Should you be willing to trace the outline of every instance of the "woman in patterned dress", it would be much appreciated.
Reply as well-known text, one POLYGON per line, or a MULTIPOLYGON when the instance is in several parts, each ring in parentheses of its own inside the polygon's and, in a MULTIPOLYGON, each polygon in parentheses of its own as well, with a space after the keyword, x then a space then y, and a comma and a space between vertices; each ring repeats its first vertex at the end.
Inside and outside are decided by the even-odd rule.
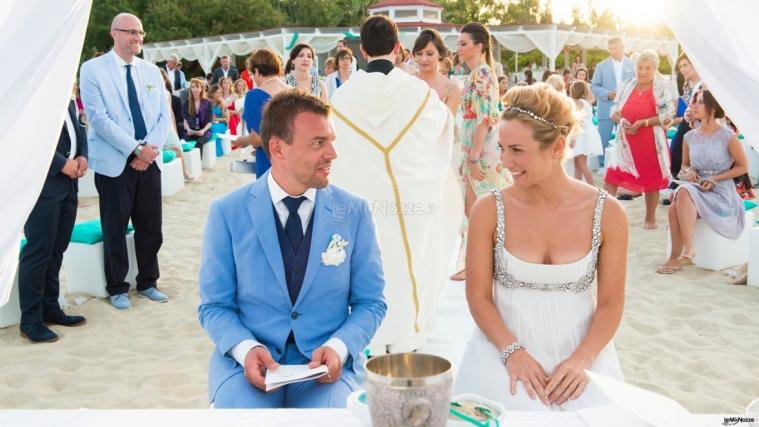
MULTIPOLYGON (((472 205, 477 198, 493 189, 500 189, 511 183, 510 174, 500 163, 496 142, 497 134, 495 126, 498 120, 499 108, 498 86, 493 66, 489 31, 480 23, 471 23, 462 28, 457 43, 459 60, 466 64, 471 71, 463 90, 461 104, 463 115, 463 121, 461 132, 460 175, 465 184, 465 213, 467 218, 472 205)), ((465 270, 463 268, 451 277, 452 280, 465 280, 465 270)), ((466 244, 464 237, 459 258, 460 265, 466 244)))
POLYGON ((303 91, 321 99, 326 102, 329 100, 325 83, 320 80, 317 75, 310 73, 313 66, 315 54, 313 48, 307 44, 297 44, 290 53, 290 58, 286 66, 288 73, 285 77, 285 82, 291 87, 300 89, 303 91))

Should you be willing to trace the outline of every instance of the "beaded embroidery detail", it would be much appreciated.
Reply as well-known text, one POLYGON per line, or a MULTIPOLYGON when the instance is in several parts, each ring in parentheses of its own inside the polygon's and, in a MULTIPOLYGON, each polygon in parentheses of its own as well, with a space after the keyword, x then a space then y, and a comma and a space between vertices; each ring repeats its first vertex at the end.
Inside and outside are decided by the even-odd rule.
POLYGON ((592 229, 592 235, 591 260, 587 267, 586 273, 577 281, 557 284, 545 284, 521 281, 516 279, 512 274, 508 272, 506 258, 504 254, 505 246, 505 213, 502 195, 500 189, 491 190, 496 199, 497 217, 497 233, 496 244, 494 248, 494 281, 500 286, 508 288, 521 288, 545 291, 572 291, 580 293, 588 289, 594 282, 600 246, 601 216, 607 195, 605 191, 599 189, 594 214, 592 229))

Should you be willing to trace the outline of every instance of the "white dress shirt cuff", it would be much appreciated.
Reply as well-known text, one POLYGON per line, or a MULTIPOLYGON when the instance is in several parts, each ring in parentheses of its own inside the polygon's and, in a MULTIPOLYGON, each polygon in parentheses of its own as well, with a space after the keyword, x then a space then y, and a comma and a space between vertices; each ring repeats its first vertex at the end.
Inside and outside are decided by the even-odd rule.
POLYGON ((331 348, 337 352, 340 357, 343 364, 344 364, 347 358, 348 354, 348 350, 346 346, 342 340, 338 338, 334 337, 327 341, 324 345, 331 348))
POLYGON ((260 346, 264 345, 254 340, 246 339, 238 344, 229 352, 232 357, 244 368, 245 364, 245 359, 248 353, 251 349, 260 346))

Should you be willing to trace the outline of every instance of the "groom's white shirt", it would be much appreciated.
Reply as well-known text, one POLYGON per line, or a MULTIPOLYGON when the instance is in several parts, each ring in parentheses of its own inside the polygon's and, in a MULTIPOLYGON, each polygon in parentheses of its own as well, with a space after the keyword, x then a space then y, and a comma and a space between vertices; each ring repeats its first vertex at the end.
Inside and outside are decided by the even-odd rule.
MULTIPOLYGON (((272 202, 277 213, 278 218, 283 226, 285 225, 289 216, 289 211, 283 200, 287 197, 306 197, 299 207, 298 212, 301 219, 303 232, 305 233, 316 202, 316 188, 311 188, 299 196, 292 196, 280 187, 274 178, 272 173, 269 173, 267 182, 271 196, 272 202)), ((247 339, 239 343, 231 350, 230 354, 241 366, 245 366, 245 357, 252 348, 264 345, 254 340, 247 339)), ((338 338, 331 338, 324 344, 337 352, 344 364, 348 354, 347 346, 338 338)))

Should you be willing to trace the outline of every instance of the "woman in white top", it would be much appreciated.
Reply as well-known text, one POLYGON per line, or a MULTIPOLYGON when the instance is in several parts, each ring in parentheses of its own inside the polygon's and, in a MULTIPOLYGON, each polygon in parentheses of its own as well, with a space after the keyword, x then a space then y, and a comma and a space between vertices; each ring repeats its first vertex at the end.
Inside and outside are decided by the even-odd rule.
POLYGON ((337 89, 349 79, 352 73, 352 64, 353 56, 352 52, 349 48, 339 49, 336 54, 335 59, 337 63, 337 70, 331 74, 328 75, 325 81, 329 97, 331 97, 337 89))
POLYGON ((570 84, 570 95, 574 102, 576 108, 580 114, 580 126, 570 143, 572 150, 574 165, 574 179, 583 180, 592 185, 595 183, 588 162, 589 156, 597 156, 603 154, 602 140, 596 127, 593 123, 593 109, 588 99, 590 92, 589 88, 586 82, 577 80, 570 84))
POLYGON ((514 185, 477 199, 471 210, 466 261, 466 294, 469 307, 477 326, 469 342, 456 379, 453 393, 473 393, 501 403, 510 410, 546 411, 551 410, 572 410, 610 403, 589 381, 585 369, 621 379, 622 373, 612 341, 621 319, 624 303, 628 232, 626 215, 620 203, 603 191, 567 176, 562 166, 569 133, 576 124, 576 113, 564 95, 543 84, 512 88, 503 99, 505 108, 499 122, 499 143, 502 165, 511 171, 514 185))

